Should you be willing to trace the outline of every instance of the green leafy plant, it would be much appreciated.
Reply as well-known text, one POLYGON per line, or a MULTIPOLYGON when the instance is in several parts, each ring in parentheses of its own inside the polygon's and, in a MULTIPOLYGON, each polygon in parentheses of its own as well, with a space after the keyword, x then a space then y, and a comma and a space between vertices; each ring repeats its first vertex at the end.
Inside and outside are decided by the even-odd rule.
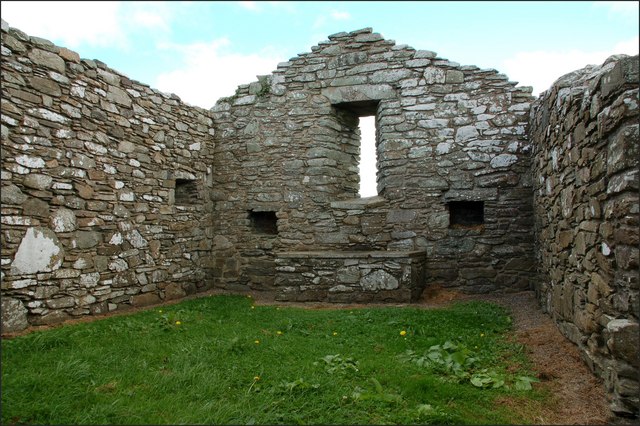
POLYGON ((464 344, 447 341, 441 345, 433 345, 422 355, 417 355, 414 351, 410 350, 399 356, 400 360, 411 362, 421 367, 425 367, 446 377, 450 377, 460 382, 468 382, 478 388, 503 388, 510 389, 512 385, 516 390, 532 390, 531 382, 539 382, 536 378, 520 375, 510 380, 513 384, 508 383, 509 377, 489 368, 476 369, 481 359, 464 344))
MULTIPOLYGON (((343 359, 339 353, 334 355, 328 355, 324 356, 321 360, 324 364, 325 371, 330 374, 333 374, 337 372, 341 373, 354 372, 358 372, 358 361, 351 358, 343 359)), ((314 365, 321 365, 321 362, 314 362, 314 365)))
POLYGON ((413 350, 407 350, 405 354, 399 357, 403 360, 412 362, 422 367, 427 367, 433 370, 462 379, 468 378, 468 370, 474 366, 478 360, 468 348, 462 344, 457 344, 447 340, 443 345, 433 345, 421 355, 417 355, 413 350))

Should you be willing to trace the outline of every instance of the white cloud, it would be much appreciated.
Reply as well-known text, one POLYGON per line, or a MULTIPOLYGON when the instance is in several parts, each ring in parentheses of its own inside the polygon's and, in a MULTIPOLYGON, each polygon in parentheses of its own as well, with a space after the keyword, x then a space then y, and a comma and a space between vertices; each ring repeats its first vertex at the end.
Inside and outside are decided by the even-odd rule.
POLYGON ((223 38, 206 43, 196 43, 187 45, 167 44, 161 45, 160 48, 173 50, 180 59, 176 62, 182 65, 178 68, 159 74, 154 85, 162 91, 176 94, 185 102, 205 108, 211 108, 219 98, 233 95, 238 85, 251 83, 257 80, 257 75, 267 75, 276 69, 283 55, 269 48, 258 54, 243 55, 226 51, 231 44, 228 39, 223 38))
POLYGON ((639 2, 635 1, 594 1, 594 6, 598 8, 604 8, 608 10, 610 16, 618 15, 622 15, 626 16, 630 15, 633 19, 637 19, 638 14, 639 10, 639 2))
POLYGON ((640 37, 636 36, 636 37, 629 40, 620 42, 615 45, 613 49, 614 54, 617 53, 623 53, 629 55, 637 55, 639 52, 640 37))
POLYGON ((533 95, 537 96, 541 92, 546 90, 560 77, 575 70, 580 69, 588 65, 600 65, 610 56, 614 54, 622 54, 633 55, 638 54, 639 37, 635 38, 619 42, 609 50, 593 51, 585 51, 577 50, 563 51, 543 50, 519 52, 514 56, 503 61, 502 69, 511 80, 518 81, 521 86, 533 86, 533 95))
POLYGON ((333 9, 328 15, 321 15, 316 18, 312 27, 313 29, 317 29, 325 26, 329 20, 336 21, 348 20, 351 19, 351 15, 347 12, 338 11, 333 9))
POLYGON ((30 1, 10 2, 2 2, 2 18, 12 26, 32 35, 54 40, 58 43, 70 48, 77 48, 82 42, 94 46, 115 46, 123 48, 128 45, 118 17, 122 2, 34 2, 30 1))
POLYGON ((164 31, 169 31, 171 14, 165 4, 153 2, 133 2, 129 3, 126 3, 126 6, 131 7, 131 11, 126 13, 127 26, 136 27, 142 27, 148 29, 154 29, 164 31))
POLYGON ((348 12, 344 12, 333 10, 331 13, 331 17, 335 20, 347 20, 351 18, 351 16, 348 12))
POLYGON ((286 1, 238 1, 239 6, 245 9, 250 11, 259 13, 264 11, 269 8, 273 10, 280 11, 284 11, 288 13, 296 13, 296 8, 294 2, 286 1))
POLYGON ((238 4, 243 8, 252 11, 256 12, 261 10, 261 8, 257 1, 239 1, 238 4))

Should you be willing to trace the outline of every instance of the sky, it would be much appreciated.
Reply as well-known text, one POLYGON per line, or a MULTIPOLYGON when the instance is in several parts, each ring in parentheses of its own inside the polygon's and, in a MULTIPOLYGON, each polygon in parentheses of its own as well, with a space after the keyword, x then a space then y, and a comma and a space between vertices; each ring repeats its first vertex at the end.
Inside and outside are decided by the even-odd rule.
POLYGON ((439 56, 461 64, 497 69, 522 86, 532 86, 534 95, 538 95, 562 75, 590 64, 601 64, 612 54, 638 54, 639 34, 639 1, 303 1, 181 1, 123 2, 0 1, 1 18, 11 26, 77 52, 81 58, 99 60, 128 77, 167 93, 174 93, 187 103, 209 109, 221 97, 233 95, 237 86, 257 81, 257 75, 267 75, 277 68, 277 64, 305 52, 335 33, 370 27, 385 38, 421 50, 436 51, 439 56))

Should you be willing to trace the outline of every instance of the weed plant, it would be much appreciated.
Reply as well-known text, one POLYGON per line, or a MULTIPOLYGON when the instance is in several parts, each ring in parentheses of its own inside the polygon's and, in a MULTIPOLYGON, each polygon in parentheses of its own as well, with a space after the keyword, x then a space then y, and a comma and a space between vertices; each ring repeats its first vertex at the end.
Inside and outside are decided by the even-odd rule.
POLYGON ((65 326, 2 341, 2 422, 37 424, 477 424, 521 424, 529 422, 495 401, 511 398, 527 402, 545 395, 529 386, 533 375, 522 349, 507 337, 512 323, 505 309, 485 302, 458 303, 446 309, 429 310, 406 307, 379 307, 333 310, 312 310, 292 307, 260 306, 245 296, 213 296, 132 314, 65 326))

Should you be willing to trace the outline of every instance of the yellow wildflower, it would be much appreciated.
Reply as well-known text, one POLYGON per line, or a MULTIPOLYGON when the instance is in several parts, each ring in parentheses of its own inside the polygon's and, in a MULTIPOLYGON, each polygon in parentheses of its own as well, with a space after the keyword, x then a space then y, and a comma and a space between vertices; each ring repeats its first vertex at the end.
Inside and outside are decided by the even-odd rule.
POLYGON ((261 342, 259 340, 255 340, 254 342, 255 344, 259 344, 261 342))
POLYGON ((408 333, 404 330, 402 330, 401 332, 400 330, 400 335, 403 336, 404 336, 408 333))
POLYGON ((282 335, 282 332, 278 330, 276 333, 278 335, 282 335))
POLYGON ((260 376, 254 376, 253 380, 256 381, 260 380, 260 376))
POLYGON ((480 337, 484 337, 484 333, 482 333, 481 332, 480 337))
POLYGON ((334 335, 332 336, 337 336, 338 334, 338 333, 334 331, 332 334, 334 335))
POLYGON ((176 321, 175 324, 177 325, 181 325, 181 321, 176 321))

